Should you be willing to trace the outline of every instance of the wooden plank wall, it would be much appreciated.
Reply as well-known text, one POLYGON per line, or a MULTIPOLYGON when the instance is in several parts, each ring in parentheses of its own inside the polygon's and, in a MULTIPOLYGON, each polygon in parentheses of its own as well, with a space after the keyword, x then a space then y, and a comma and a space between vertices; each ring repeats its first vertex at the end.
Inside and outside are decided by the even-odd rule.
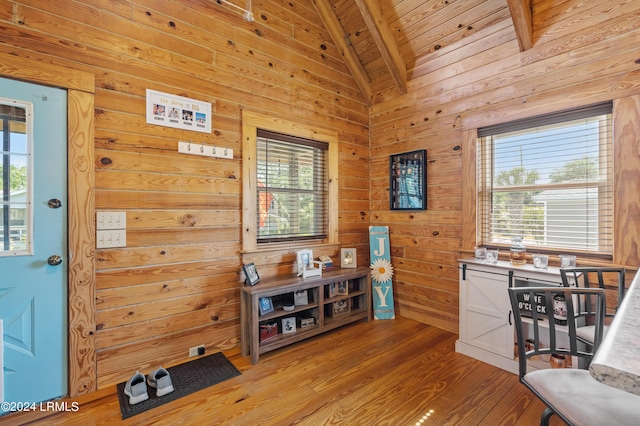
POLYGON ((487 125, 612 99, 616 99, 616 151, 627 153, 616 160, 616 192, 621 195, 616 208, 616 252, 612 262, 626 265, 635 272, 640 250, 628 233, 637 230, 640 201, 637 189, 640 180, 637 131, 638 125, 637 100, 624 100, 640 92, 640 2, 625 0, 567 1, 533 0, 533 47, 521 53, 510 17, 505 14, 506 2, 488 1, 481 7, 494 6, 493 18, 502 16, 494 25, 477 31, 471 30, 464 39, 452 42, 443 40, 438 49, 419 59, 410 71, 409 92, 404 96, 387 99, 385 93, 378 93, 379 102, 371 108, 371 224, 390 226, 398 314, 454 331, 458 331, 458 283, 457 258, 469 254, 475 240, 462 232, 473 232, 475 214, 474 197, 463 184, 464 176, 475 186, 474 164, 463 167, 473 156, 475 128, 487 125), (426 149, 428 158, 428 210, 423 212, 389 212, 388 155, 417 149, 426 149))
POLYGON ((363 249, 368 246, 368 109, 337 50, 322 27, 312 2, 254 1, 255 22, 247 23, 237 11, 208 0, 157 1, 153 0, 62 0, 53 2, 37 0, 0 0, 0 41, 14 56, 43 56, 47 61, 95 75, 95 211, 127 211, 127 248, 96 250, 95 339, 98 389, 126 379, 138 370, 147 373, 151 368, 186 361, 189 347, 204 344, 209 353, 239 344, 239 308, 241 187, 241 110, 245 108, 338 131, 340 142, 340 236, 344 244, 363 249), (212 103, 213 131, 209 135, 149 125, 145 121, 145 92, 148 88, 212 103), (234 160, 213 159, 177 154, 179 139, 234 149, 234 160))
MULTIPOLYGON (((238 12, 209 0, 156 1, 152 0, 0 0, 0 49, 7 54, 95 75, 95 211, 127 211, 127 248, 96 251, 95 333, 87 329, 86 339, 95 339, 95 355, 78 351, 77 357, 96 360, 96 386, 101 388, 126 379, 134 372, 185 361, 188 347, 204 344, 210 352, 239 344, 239 298, 241 190, 241 109, 246 109, 337 130, 340 138, 339 174, 339 229, 341 246, 357 247, 360 265, 368 261, 368 224, 390 226, 399 314, 457 332, 458 292, 456 259, 472 247, 463 232, 473 214, 473 204, 466 204, 462 181, 475 127, 615 98, 617 129, 638 129, 640 3, 630 0, 566 1, 533 0, 533 48, 521 53, 504 0, 482 1, 482 16, 494 25, 467 30, 462 37, 445 37, 438 46, 410 63, 408 94, 395 98, 377 85, 376 104, 368 109, 335 46, 322 26, 311 1, 254 0, 255 23, 246 23, 238 12), (428 150, 429 209, 425 212, 390 212, 388 208, 388 155, 423 148, 428 150), (213 103, 213 132, 209 136, 145 124, 145 91, 149 88, 213 103), (178 140, 190 140, 234 149, 234 160, 208 159, 177 154, 178 140)), ((637 131, 616 138, 626 154, 618 156, 616 191, 625 201, 617 207, 621 225, 616 231, 616 259, 634 268, 639 257, 635 242, 623 233, 635 230, 639 213, 637 131)), ((284 253, 261 258, 265 270, 281 270, 293 257, 284 253)), ((75 377, 87 378, 88 370, 72 372, 75 377)), ((411 0, 400 3, 409 12, 411 0)))

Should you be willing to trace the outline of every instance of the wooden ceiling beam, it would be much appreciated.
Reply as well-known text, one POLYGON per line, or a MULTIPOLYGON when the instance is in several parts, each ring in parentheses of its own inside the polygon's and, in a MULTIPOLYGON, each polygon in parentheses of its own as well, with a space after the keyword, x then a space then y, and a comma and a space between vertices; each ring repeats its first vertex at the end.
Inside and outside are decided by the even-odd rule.
POLYGON ((520 49, 520 51, 525 51, 533 47, 532 24, 532 15, 530 3, 530 0, 507 0, 520 49))
POLYGON ((328 0, 312 0, 325 27, 329 33, 334 43, 341 53, 351 73, 363 96, 369 105, 371 104, 372 89, 371 88, 371 82, 364 68, 343 29, 328 0))
POLYGON ((384 18, 378 4, 377 0, 355 0, 355 1, 381 55, 397 87, 403 94, 407 92, 407 77, 406 64, 403 59, 395 39, 384 18))

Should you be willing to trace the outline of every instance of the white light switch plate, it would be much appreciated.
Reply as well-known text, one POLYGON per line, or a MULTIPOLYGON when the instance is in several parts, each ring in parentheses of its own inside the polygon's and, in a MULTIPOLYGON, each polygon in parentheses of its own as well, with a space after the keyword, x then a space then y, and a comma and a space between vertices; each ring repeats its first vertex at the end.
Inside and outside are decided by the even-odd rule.
POLYGON ((122 229, 126 229, 126 212, 97 212, 96 216, 96 222, 97 230, 107 230, 122 229))
POLYGON ((98 230, 97 233, 96 248, 102 248, 126 247, 126 230, 98 230))

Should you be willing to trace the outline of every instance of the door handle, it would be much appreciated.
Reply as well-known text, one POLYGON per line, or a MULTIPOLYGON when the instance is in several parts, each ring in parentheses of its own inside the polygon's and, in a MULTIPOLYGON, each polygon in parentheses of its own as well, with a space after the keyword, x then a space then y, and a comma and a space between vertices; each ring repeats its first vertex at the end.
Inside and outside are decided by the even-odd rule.
POLYGON ((47 263, 52 266, 57 266, 61 264, 62 263, 62 259, 60 256, 56 255, 52 255, 47 259, 47 263))
POLYGON ((48 199, 48 204, 49 208, 54 209, 60 208, 62 204, 60 200, 56 199, 50 199, 49 201, 48 199))

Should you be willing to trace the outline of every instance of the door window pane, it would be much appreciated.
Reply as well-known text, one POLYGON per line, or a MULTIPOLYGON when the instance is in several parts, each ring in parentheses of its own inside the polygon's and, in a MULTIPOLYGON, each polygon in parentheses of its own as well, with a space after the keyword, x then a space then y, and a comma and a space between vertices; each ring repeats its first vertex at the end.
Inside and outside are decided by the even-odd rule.
POLYGON ((23 255, 31 253, 31 235, 32 229, 31 196, 32 190, 30 186, 32 169, 31 164, 31 135, 27 130, 30 126, 26 119, 31 116, 29 105, 20 105, 10 100, 0 99, 0 135, 2 147, 2 157, 0 167, 0 256, 13 255, 23 255))

